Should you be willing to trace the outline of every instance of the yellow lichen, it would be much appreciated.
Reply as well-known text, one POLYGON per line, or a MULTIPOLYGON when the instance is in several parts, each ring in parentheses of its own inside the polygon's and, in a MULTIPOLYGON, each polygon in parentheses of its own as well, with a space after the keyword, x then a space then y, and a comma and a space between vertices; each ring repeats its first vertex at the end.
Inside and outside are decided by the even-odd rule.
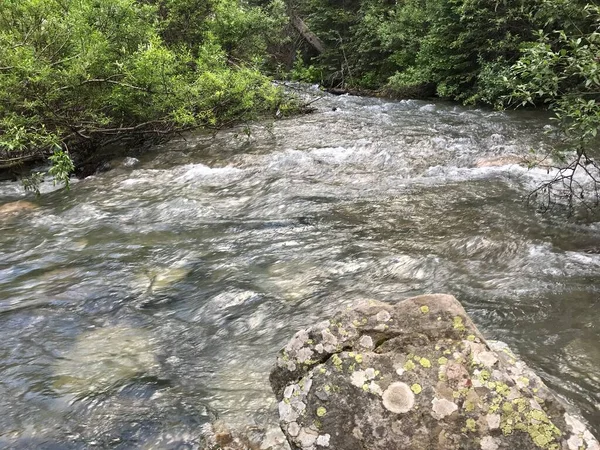
POLYGON ((422 391, 422 387, 418 384, 414 383, 411 387, 412 392, 415 394, 420 394, 422 391))
POLYGON ((336 354, 335 353, 332 357, 332 361, 335 367, 338 371, 342 370, 342 361, 340 357, 336 354))
POLYGON ((475 420, 471 418, 468 418, 466 422, 466 429, 471 432, 475 432, 477 429, 475 420))
POLYGON ((509 395, 510 391, 510 389, 506 384, 502 383, 497 383, 496 386, 496 392, 505 397, 506 397, 509 395))
POLYGON ((423 366, 425 368, 429 368, 431 367, 431 363, 428 359, 424 358, 420 358, 419 362, 421 366, 423 366))
POLYGON ((354 356, 356 362, 360 364, 363 362, 363 356, 360 354, 356 354, 355 358, 354 356))
POLYGON ((325 407, 319 407, 316 412, 316 415, 319 417, 324 417, 327 413, 327 411, 325 407))
POLYGON ((524 398, 513 399, 512 403, 517 406, 517 410, 519 413, 523 413, 528 407, 528 403, 526 399, 524 398))
POLYGON ((427 314, 429 311, 429 307, 425 305, 424 305, 420 307, 421 312, 425 314, 427 314))
POLYGON ((468 335, 467 338, 468 341, 473 342, 475 341, 475 336, 473 335, 468 335))
POLYGON ((410 360, 409 360, 404 364, 403 368, 408 371, 413 370, 415 368, 415 364, 410 360))
POLYGON ((464 326, 462 317, 458 316, 455 316, 453 320, 453 328, 459 331, 463 331, 465 330, 465 326, 464 326))
POLYGON ((547 421, 548 419, 546 415, 543 411, 535 409, 534 409, 530 412, 529 417, 531 417, 533 419, 540 421, 547 421))
POLYGON ((438 364, 441 365, 446 365, 448 363, 448 359, 445 357, 440 357, 438 360, 438 364))
POLYGON ((524 377, 519 377, 518 380, 520 382, 525 386, 529 386, 530 380, 528 378, 524 377))

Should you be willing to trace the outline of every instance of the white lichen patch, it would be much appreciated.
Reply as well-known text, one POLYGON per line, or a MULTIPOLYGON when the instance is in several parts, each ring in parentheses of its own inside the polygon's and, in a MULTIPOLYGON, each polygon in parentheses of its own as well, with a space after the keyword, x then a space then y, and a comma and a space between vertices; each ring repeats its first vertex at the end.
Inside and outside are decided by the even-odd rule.
POLYGON ((487 436, 481 439, 480 446, 481 450, 497 450, 499 447, 497 440, 490 436, 487 436))
POLYGON ((490 430, 494 430, 500 428, 501 418, 502 417, 498 414, 488 414, 485 418, 485 419, 490 430))
POLYGON ((572 434, 567 442, 570 450, 584 448, 587 450, 600 450, 600 444, 589 431, 584 423, 577 418, 565 412, 564 417, 565 421, 569 430, 572 434))
POLYGON ((324 434, 326 435, 321 435, 317 438, 316 445, 318 446, 325 447, 329 447, 330 443, 330 435, 328 434, 324 434))
POLYGON ((374 394, 379 396, 383 396, 383 392, 381 388, 378 384, 373 381, 371 381, 369 385, 369 391, 374 394))
POLYGON ((296 385, 289 385, 285 388, 284 393, 284 398, 290 399, 292 396, 296 387, 296 385))
POLYGON ((300 427, 297 422, 292 422, 288 425, 287 430, 288 434, 293 437, 294 437, 298 436, 300 429, 300 427))
POLYGON ((307 449, 312 447, 316 442, 319 436, 317 432, 309 428, 302 428, 299 433, 296 439, 300 446, 307 449))
POLYGON ((301 380, 301 385, 302 393, 306 396, 309 392, 312 386, 313 381, 312 378, 306 378, 306 377, 301 380))
POLYGON ((353 371, 350 377, 351 384, 364 390, 365 390, 365 386, 367 382, 373 380, 377 377, 378 373, 374 368, 368 368, 364 370, 359 370, 353 371))
POLYGON ((575 435, 573 435, 568 439, 567 443, 568 447, 569 450, 578 450, 583 447, 584 443, 583 439, 579 436, 575 435))
POLYGON ((357 387, 362 388, 362 386, 366 383, 367 379, 365 371, 361 370, 358 370, 353 372, 350 378, 351 382, 351 384, 357 387))
POLYGON ((578 435, 583 434, 583 433, 586 429, 585 425, 578 419, 567 413, 565 413, 564 416, 565 421, 570 431, 574 434, 578 435))
POLYGON ((364 337, 363 335, 359 341, 359 346, 365 349, 370 350, 374 348, 374 344, 372 339, 370 336, 366 335, 364 337))
POLYGON ((496 362, 498 362, 498 358, 496 356, 493 352, 485 351, 474 354, 474 362, 475 362, 489 368, 493 367, 496 362))
POLYGON ((390 411, 399 414, 408 412, 413 408, 415 397, 409 386, 405 383, 399 382, 394 382, 383 393, 383 406, 390 411))
POLYGON ((285 348, 285 351, 290 354, 295 355, 296 352, 305 346, 306 342, 309 340, 309 336, 308 331, 304 330, 300 330, 302 331, 298 331, 285 348))
POLYGON ((440 420, 452 414, 459 409, 455 403, 445 399, 434 398, 432 401, 432 415, 435 419, 440 420))
POLYGON ((309 347, 305 347, 298 350, 297 355, 297 359, 299 363, 303 363, 310 360, 313 354, 312 350, 309 347))
POLYGON ((338 340, 336 336, 331 333, 328 329, 326 329, 321 331, 322 339, 323 344, 329 344, 336 345, 338 344, 338 340))
POLYGON ((388 322, 391 318, 391 316, 388 311, 382 310, 376 316, 377 321, 380 322, 388 322))
POLYGON ((292 405, 291 403, 284 400, 279 403, 278 408, 279 415, 280 419, 284 422, 290 423, 296 421, 300 415, 300 412, 303 412, 305 409, 305 404, 303 409, 297 409, 298 404, 292 405))
POLYGON ((591 433, 588 429, 583 434, 583 438, 585 442, 587 449, 588 450, 600 450, 600 445, 598 441, 591 433))

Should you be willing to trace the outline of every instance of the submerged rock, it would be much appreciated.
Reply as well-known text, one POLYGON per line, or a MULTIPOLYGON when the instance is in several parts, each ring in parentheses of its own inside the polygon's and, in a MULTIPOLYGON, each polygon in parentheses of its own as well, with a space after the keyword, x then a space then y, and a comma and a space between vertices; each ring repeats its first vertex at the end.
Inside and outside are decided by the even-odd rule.
POLYGON ((37 209, 38 207, 37 205, 31 202, 23 200, 20 200, 0 205, 0 218, 9 216, 13 216, 27 211, 31 211, 37 209))
POLYGON ((280 425, 293 449, 312 450, 327 448, 338 450, 452 449, 511 450, 545 449, 552 450, 600 450, 598 443, 582 420, 551 392, 538 377, 502 343, 485 340, 456 299, 448 295, 427 295, 408 299, 395 305, 370 301, 338 314, 334 318, 297 333, 279 355, 270 377, 272 387, 279 401, 280 425))
POLYGON ((150 334, 146 330, 121 326, 101 328, 84 333, 78 337, 71 350, 60 359, 55 369, 53 387, 57 392, 81 396, 102 393, 115 388, 137 376, 157 374, 158 366, 150 334))

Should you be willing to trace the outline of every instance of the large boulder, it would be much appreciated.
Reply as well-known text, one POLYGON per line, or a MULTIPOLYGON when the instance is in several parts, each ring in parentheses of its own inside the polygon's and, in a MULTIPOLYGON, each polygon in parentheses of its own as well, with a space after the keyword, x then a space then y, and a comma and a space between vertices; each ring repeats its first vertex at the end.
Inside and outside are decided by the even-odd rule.
POLYGON ((280 424, 293 450, 316 450, 326 448, 337 450, 455 449, 508 450, 548 449, 555 450, 600 450, 600 446, 581 419, 553 394, 535 374, 502 343, 486 341, 456 299, 448 295, 428 295, 408 299, 393 306, 372 300, 338 314, 334 318, 297 333, 279 355, 270 377, 272 387, 279 401, 280 424))

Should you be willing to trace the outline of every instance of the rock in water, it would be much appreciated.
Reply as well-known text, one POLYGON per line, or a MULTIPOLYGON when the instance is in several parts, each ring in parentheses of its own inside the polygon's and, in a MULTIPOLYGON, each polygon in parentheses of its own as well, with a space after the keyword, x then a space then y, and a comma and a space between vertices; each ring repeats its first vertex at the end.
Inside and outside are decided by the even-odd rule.
POLYGON ((140 375, 151 375, 157 372, 158 367, 150 334, 146 330, 119 326, 102 328, 87 332, 79 336, 73 347, 59 362, 55 370, 55 380, 53 386, 58 392, 79 395, 85 395, 102 393, 112 389, 140 375))
POLYGON ((24 212, 34 210, 38 208, 38 206, 31 202, 23 200, 20 200, 0 205, 0 218, 3 217, 17 215, 24 212))
POLYGON ((339 314, 332 319, 297 333, 279 355, 270 377, 271 385, 279 401, 280 425, 294 450, 316 450, 326 448, 341 450, 459 449, 512 450, 546 449, 551 450, 600 450, 598 443, 582 420, 551 392, 535 374, 502 343, 486 341, 474 325, 459 302, 450 295, 427 295, 408 299, 393 306, 371 300, 339 314))

